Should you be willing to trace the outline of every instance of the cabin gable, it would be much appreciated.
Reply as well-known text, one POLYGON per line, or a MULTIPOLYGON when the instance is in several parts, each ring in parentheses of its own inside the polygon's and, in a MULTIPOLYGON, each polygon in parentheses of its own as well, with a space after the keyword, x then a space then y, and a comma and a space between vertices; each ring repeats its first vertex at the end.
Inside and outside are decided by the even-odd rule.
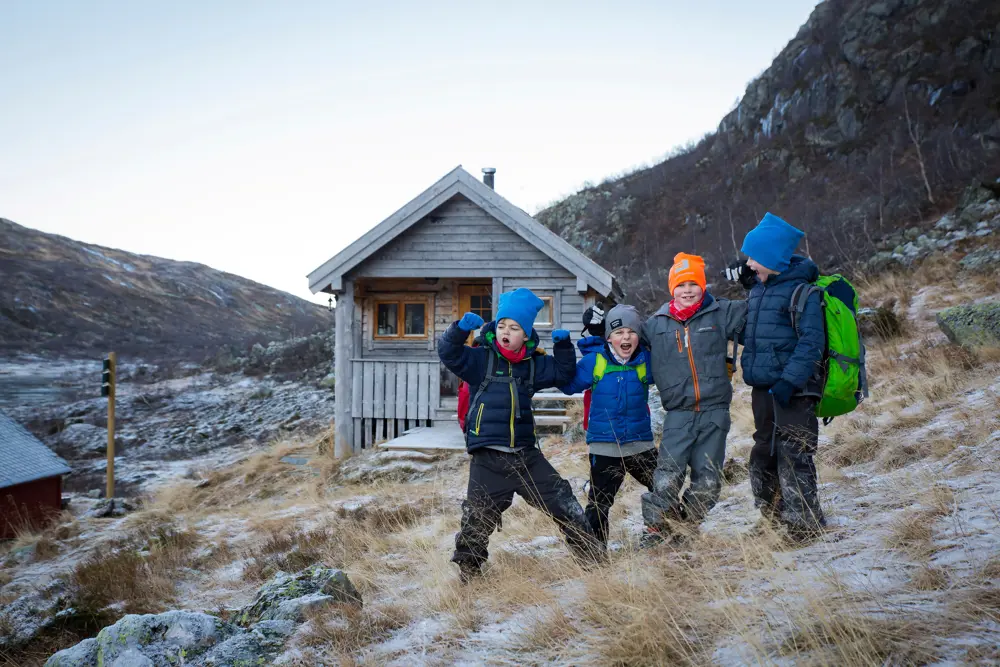
POLYGON ((355 269, 351 274, 357 277, 386 278, 406 277, 421 278, 448 278, 452 277, 489 278, 496 276, 528 274, 535 277, 574 278, 573 274, 558 264, 537 248, 478 206, 461 195, 456 195, 417 223, 355 269))

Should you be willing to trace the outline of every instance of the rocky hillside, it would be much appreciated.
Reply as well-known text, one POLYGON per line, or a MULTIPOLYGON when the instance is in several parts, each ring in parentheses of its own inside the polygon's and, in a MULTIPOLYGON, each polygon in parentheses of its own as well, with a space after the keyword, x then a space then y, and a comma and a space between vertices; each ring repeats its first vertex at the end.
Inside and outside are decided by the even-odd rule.
POLYGON ((931 213, 949 209, 972 180, 1000 191, 1000 3, 990 0, 828 0, 818 4, 811 17, 762 75, 750 83, 743 98, 711 134, 662 163, 582 191, 538 213, 538 218, 616 273, 633 301, 645 306, 662 301, 672 255, 681 250, 703 253, 718 267, 735 256, 744 234, 769 209, 808 231, 807 252, 827 268, 871 257, 880 241, 894 232, 921 226, 931 213))
POLYGON ((199 360, 216 353, 223 345, 246 351, 252 344, 303 336, 332 328, 333 316, 325 308, 255 282, 196 263, 180 262, 100 247, 32 230, 0 217, 0 356, 26 352, 75 356, 99 354, 111 349, 147 359, 199 360))

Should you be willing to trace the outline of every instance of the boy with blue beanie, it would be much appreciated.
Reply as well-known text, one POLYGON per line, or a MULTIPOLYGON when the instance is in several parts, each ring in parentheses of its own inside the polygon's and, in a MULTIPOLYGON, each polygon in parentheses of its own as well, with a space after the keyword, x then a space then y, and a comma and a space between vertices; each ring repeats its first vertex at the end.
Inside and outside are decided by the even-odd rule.
POLYGON ((653 482, 653 473, 657 463, 657 452, 653 438, 648 401, 648 386, 653 381, 648 352, 640 343, 642 321, 634 306, 617 305, 609 310, 604 320, 606 340, 600 339, 600 347, 589 352, 577 365, 575 378, 571 384, 561 388, 564 393, 573 394, 586 389, 593 389, 586 429, 586 436, 590 457, 590 485, 585 513, 592 528, 602 544, 607 544, 610 509, 627 473, 651 490, 653 482))
POLYGON ((757 226, 746 235, 742 249, 748 260, 732 264, 726 272, 730 280, 737 280, 749 290, 748 311, 741 362, 744 380, 752 389, 752 408, 756 427, 749 468, 755 502, 765 520, 775 525, 783 524, 791 538, 802 541, 814 536, 826 525, 819 501, 814 456, 818 442, 817 404, 822 396, 823 368, 822 363, 826 342, 823 311, 819 293, 810 293, 797 328, 792 323, 790 309, 792 295, 798 285, 815 282, 819 276, 818 268, 811 260, 794 253, 804 233, 773 214, 767 213, 757 226))
POLYGON ((502 513, 510 507, 515 493, 556 521, 576 559, 590 563, 601 559, 604 554, 569 483, 562 478, 537 448, 531 400, 535 390, 569 384, 574 375, 576 355, 567 330, 553 330, 553 356, 547 356, 538 347, 539 338, 532 325, 544 302, 527 289, 521 288, 499 296, 496 321, 487 323, 475 313, 467 313, 450 327, 438 341, 439 357, 446 367, 470 385, 472 396, 466 418, 466 449, 472 456, 466 500, 452 561, 458 564, 463 583, 481 574, 481 565, 488 560, 488 539, 500 523, 502 513), (471 348, 464 344, 470 331, 481 328, 482 347, 471 348))

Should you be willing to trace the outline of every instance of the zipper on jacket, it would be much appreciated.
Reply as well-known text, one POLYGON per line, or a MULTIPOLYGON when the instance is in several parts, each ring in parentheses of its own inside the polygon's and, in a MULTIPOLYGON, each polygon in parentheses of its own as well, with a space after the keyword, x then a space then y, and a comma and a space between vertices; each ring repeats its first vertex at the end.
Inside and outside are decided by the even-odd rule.
POLYGON ((476 424, 474 434, 478 436, 480 431, 482 414, 483 414, 484 404, 485 403, 481 402, 477 413, 476 424))
MULTIPOLYGON (((510 447, 515 448, 515 406, 514 383, 510 381, 509 386, 511 397, 511 407, 510 430, 510 447)), ((510 377, 513 381, 513 370, 511 362, 508 360, 509 372, 510 377)))
POLYGON ((685 324, 685 339, 688 358, 693 380, 695 397, 695 412, 700 411, 700 388, 698 376, 693 356, 689 327, 685 324))
POLYGON ((677 347, 679 353, 683 354, 683 351, 681 338, 679 333, 680 332, 675 330, 675 334, 677 347))

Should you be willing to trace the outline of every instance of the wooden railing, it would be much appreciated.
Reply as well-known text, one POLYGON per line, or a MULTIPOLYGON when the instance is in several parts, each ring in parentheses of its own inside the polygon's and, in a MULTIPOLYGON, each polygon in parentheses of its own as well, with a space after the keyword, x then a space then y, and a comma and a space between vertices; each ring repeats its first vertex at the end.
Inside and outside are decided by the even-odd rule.
POLYGON ((385 359, 353 359, 352 364, 352 402, 351 415, 355 422, 355 444, 369 447, 375 442, 393 438, 404 430, 433 420, 440 402, 440 364, 435 361, 409 361, 385 359))

